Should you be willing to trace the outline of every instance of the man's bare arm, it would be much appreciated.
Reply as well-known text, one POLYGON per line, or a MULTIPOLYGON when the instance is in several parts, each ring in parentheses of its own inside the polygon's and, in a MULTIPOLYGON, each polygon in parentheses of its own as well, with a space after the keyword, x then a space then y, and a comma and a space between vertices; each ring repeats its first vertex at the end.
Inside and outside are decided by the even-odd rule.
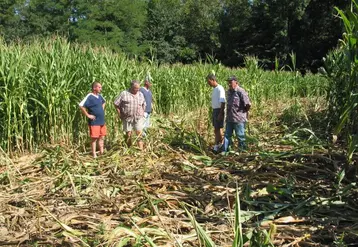
POLYGON ((119 117, 120 117, 121 111, 120 113, 120 109, 115 103, 114 105, 115 107, 119 117))
POLYGON ((224 118, 225 110, 225 103, 221 103, 220 111, 218 116, 218 120, 220 120, 220 121, 224 118))
POLYGON ((80 106, 80 108, 83 114, 88 118, 92 120, 94 120, 96 117, 95 116, 88 113, 86 108, 82 106, 80 106))

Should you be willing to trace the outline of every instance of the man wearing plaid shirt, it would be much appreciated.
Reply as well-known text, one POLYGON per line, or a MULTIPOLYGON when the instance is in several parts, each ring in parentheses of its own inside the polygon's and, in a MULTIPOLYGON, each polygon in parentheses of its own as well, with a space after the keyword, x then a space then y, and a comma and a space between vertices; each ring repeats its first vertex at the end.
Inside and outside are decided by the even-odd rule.
POLYGON ((117 110, 119 116, 122 121, 123 125, 123 129, 126 133, 126 142, 129 147, 132 143, 131 137, 133 128, 136 132, 137 136, 138 147, 143 150, 142 132, 144 125, 145 120, 144 116, 144 112, 146 107, 146 102, 143 94, 139 91, 140 87, 140 83, 134 79, 131 83, 130 89, 124 91, 115 99, 114 104, 117 110))

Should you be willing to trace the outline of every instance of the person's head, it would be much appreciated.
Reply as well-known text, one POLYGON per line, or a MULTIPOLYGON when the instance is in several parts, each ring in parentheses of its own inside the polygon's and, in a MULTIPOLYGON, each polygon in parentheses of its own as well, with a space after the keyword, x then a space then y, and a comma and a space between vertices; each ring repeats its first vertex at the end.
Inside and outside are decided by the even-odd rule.
POLYGON ((238 82, 236 76, 231 76, 226 80, 228 81, 229 89, 234 89, 238 86, 238 82))
POLYGON ((209 74, 206 79, 207 79, 207 81, 208 85, 212 87, 216 87, 218 83, 217 82, 216 76, 213 74, 209 74))
POLYGON ((150 80, 146 79, 145 78, 144 85, 148 90, 151 86, 152 86, 152 84, 150 80))
POLYGON ((130 86, 130 92, 133 94, 137 94, 140 88, 140 82, 136 80, 132 80, 130 86))
POLYGON ((92 92, 95 94, 99 94, 101 92, 102 88, 101 83, 97 81, 94 81, 92 84, 92 92))

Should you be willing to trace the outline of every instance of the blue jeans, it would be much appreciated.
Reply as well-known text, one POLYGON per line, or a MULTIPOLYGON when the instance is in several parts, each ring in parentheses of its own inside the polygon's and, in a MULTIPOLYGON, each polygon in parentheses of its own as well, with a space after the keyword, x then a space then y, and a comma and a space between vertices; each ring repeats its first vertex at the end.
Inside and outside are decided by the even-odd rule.
POLYGON ((228 151, 229 146, 232 144, 232 139, 233 131, 235 131, 235 134, 239 142, 239 150, 244 150, 246 149, 245 136, 245 127, 246 123, 244 122, 237 123, 231 122, 227 122, 226 125, 225 133, 224 150, 225 152, 228 151))

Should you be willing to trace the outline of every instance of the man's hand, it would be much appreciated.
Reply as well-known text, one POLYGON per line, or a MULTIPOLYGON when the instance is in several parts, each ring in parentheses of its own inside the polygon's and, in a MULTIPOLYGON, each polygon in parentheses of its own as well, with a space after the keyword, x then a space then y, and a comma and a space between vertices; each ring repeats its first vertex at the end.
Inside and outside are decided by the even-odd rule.
POLYGON ((87 117, 92 120, 95 120, 97 118, 93 115, 89 114, 88 115, 87 117))
POLYGON ((224 119, 225 111, 225 104, 223 101, 221 104, 220 111, 218 115, 218 121, 222 121, 224 119))
POLYGON ((117 113, 119 118, 121 117, 121 113, 119 108, 115 105, 117 113))

